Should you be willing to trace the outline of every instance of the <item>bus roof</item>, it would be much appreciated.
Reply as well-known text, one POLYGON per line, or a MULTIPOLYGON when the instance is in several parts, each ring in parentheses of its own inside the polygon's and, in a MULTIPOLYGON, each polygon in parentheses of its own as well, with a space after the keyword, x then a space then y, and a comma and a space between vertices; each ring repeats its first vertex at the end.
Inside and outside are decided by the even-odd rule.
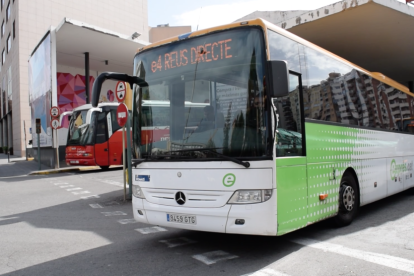
MULTIPOLYGON (((414 94, 410 92, 407 87, 378 72, 371 72, 359 66, 352 63, 347 60, 320 47, 292 33, 269 22, 263 19, 259 18, 253 20, 241 21, 219 26, 205 29, 169 38, 143 47, 138 50, 139 52, 151 49, 156 47, 190 38, 199 36, 223 30, 249 26, 260 26, 264 30, 270 29, 297 42, 316 50, 324 53, 352 67, 377 80, 393 87, 409 95, 414 97, 414 94)), ((267 37, 265 37, 266 43, 268 43, 267 37)), ((271 53, 267 52, 268 56, 271 53)))

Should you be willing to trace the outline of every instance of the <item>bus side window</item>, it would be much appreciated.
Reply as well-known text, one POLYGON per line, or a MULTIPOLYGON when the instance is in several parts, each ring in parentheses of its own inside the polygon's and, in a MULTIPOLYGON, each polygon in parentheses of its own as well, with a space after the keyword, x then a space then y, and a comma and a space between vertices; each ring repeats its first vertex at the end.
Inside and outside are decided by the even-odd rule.
MULTIPOLYGON (((117 118, 116 110, 114 109, 110 111, 111 113, 111 119, 112 133, 114 133, 119 129, 121 128, 118 123, 117 118)), ((131 114, 128 115, 131 116, 131 114)))
POLYGON ((97 124, 96 137, 96 141, 95 141, 97 144, 106 142, 107 140, 107 132, 106 117, 104 111, 97 116, 97 124))
POLYGON ((302 132, 303 133, 302 127, 301 104, 300 96, 301 98, 300 76, 290 74, 290 91, 288 96, 276 98, 275 104, 279 118, 276 135, 276 157, 295 156, 303 156, 302 132))

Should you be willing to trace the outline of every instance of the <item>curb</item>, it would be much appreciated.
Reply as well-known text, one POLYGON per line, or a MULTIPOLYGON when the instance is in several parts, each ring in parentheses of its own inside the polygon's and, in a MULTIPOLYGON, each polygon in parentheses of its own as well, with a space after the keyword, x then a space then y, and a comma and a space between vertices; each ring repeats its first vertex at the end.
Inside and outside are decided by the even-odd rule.
POLYGON ((28 174, 29 175, 47 175, 52 174, 69 172, 80 171, 86 171, 100 169, 100 167, 98 166, 92 166, 88 167, 78 167, 68 168, 58 169, 39 171, 34 171, 28 174))

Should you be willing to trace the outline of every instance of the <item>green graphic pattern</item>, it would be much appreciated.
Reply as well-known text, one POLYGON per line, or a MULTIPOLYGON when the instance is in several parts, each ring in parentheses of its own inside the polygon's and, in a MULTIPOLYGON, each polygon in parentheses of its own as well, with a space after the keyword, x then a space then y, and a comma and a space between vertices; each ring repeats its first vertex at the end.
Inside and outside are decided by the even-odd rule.
POLYGON ((276 163, 277 169, 276 174, 278 202, 278 235, 284 234, 336 215, 338 211, 338 204, 339 190, 341 178, 346 169, 352 167, 358 176, 362 196, 365 180, 371 178, 366 174, 372 174, 372 170, 369 170, 369 160, 378 155, 377 147, 383 145, 385 141, 378 141, 378 132, 367 130, 331 125, 324 125, 312 123, 305 123, 306 137, 307 157, 291 157, 279 158, 276 163), (318 198, 320 194, 328 194, 328 198, 322 201, 318 198))

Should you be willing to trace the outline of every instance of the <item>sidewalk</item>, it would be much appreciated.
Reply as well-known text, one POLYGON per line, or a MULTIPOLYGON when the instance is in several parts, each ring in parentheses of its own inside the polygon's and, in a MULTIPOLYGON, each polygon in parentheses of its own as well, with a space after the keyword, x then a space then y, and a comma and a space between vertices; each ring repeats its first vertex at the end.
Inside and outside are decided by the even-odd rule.
POLYGON ((0 179, 4 177, 11 177, 29 175, 41 175, 57 173, 66 172, 80 171, 89 170, 100 169, 96 166, 86 167, 66 167, 59 169, 53 169, 41 163, 41 169, 39 172, 39 164, 36 160, 27 161, 25 157, 10 156, 10 162, 8 162, 8 155, 0 152, 0 179))

